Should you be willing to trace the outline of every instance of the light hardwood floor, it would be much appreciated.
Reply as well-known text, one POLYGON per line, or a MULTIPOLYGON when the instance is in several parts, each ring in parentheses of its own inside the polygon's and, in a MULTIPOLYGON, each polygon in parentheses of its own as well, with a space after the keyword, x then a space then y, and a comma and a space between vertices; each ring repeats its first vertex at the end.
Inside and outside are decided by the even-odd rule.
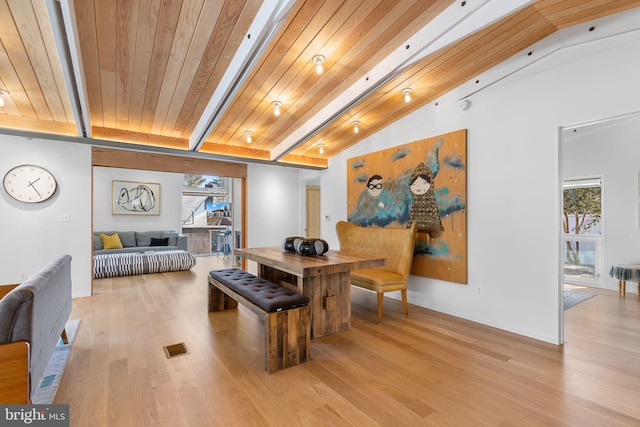
POLYGON ((640 425, 640 301, 634 293, 621 298, 616 292, 588 289, 598 295, 566 311, 566 345, 556 346, 413 306, 406 317, 399 301, 385 299, 383 324, 376 324, 376 295, 354 288, 352 326, 351 330, 312 341, 312 361, 268 375, 263 370, 263 339, 256 317, 245 308, 207 314, 207 271, 222 267, 222 257, 201 257, 192 271, 96 280, 94 297, 75 299, 72 317, 82 319, 55 403, 70 403, 71 426, 517 426, 623 426, 640 425), (162 346, 184 342, 191 353, 170 359, 165 358, 162 346))

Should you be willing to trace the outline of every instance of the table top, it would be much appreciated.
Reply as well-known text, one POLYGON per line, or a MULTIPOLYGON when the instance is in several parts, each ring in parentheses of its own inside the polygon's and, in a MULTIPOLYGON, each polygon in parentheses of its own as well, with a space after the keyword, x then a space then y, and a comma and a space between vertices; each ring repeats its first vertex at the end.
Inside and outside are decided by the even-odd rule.
POLYGON ((243 248, 234 250, 234 255, 242 257, 256 262, 301 277, 309 277, 337 273, 359 269, 376 267, 385 265, 387 258, 334 250, 330 250, 321 256, 303 256, 297 253, 284 251, 281 247, 263 247, 259 248, 243 248))

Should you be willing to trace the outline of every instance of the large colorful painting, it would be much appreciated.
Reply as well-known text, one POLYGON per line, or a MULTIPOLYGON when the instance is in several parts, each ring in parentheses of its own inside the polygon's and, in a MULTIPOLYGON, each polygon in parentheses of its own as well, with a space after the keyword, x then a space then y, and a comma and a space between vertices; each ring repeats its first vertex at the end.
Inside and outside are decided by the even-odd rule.
POLYGON ((413 222, 418 222, 418 234, 411 274, 464 284, 467 284, 467 254, 466 139, 466 129, 349 159, 347 163, 347 195, 348 221, 362 226, 398 228, 406 227, 413 222))

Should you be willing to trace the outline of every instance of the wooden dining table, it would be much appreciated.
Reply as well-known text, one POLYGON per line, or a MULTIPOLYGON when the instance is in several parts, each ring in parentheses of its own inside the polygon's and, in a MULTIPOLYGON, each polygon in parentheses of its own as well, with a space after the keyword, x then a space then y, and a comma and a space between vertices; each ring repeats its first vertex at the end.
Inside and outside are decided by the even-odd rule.
POLYGON ((258 266, 258 275, 267 280, 287 287, 310 298, 311 308, 311 328, 312 338, 317 338, 343 331, 348 330, 351 324, 351 289, 350 276, 352 270, 382 266, 386 263, 386 258, 331 250, 320 256, 305 256, 292 252, 287 252, 279 247, 262 247, 234 249, 234 255, 256 262, 258 266))

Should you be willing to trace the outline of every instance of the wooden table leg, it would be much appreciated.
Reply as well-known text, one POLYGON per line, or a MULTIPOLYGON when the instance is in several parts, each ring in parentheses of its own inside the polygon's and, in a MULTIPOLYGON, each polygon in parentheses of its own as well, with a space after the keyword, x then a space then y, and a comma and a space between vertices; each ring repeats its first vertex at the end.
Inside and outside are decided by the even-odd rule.
POLYGON ((351 294, 350 271, 303 278, 303 294, 307 295, 311 298, 312 334, 312 338, 316 338, 344 331, 350 329, 351 323, 351 294))
POLYGON ((311 309, 311 338, 318 338, 350 329, 351 323, 351 294, 350 271, 307 277, 299 277, 282 271, 270 266, 259 264, 258 275, 267 280, 290 288, 309 297, 311 309))

